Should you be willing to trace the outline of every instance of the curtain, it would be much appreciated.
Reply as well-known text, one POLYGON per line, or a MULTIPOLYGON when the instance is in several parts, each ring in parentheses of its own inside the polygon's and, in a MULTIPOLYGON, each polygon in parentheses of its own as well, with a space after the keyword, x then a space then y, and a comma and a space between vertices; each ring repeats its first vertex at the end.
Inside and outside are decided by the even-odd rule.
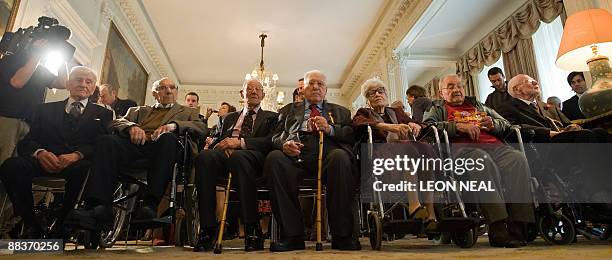
POLYGON ((476 93, 474 84, 469 85, 471 75, 476 75, 482 70, 485 65, 489 66, 496 62, 503 53, 505 59, 506 54, 512 59, 514 68, 506 70, 517 72, 516 71, 527 73, 536 72, 531 76, 537 75, 533 55, 533 44, 530 37, 537 31, 541 21, 548 23, 552 22, 555 18, 564 13, 563 0, 530 0, 522 6, 495 29, 469 50, 457 61, 457 74, 463 77, 466 82, 466 87, 476 93), (518 44, 518 49, 525 47, 528 48, 527 50, 516 50, 518 44), (531 55, 531 58, 526 57, 525 55, 531 55))
POLYGON ((507 80, 519 74, 526 74, 530 76, 536 80, 538 80, 538 73, 533 44, 533 42, 531 38, 519 40, 513 49, 503 54, 504 65, 504 69, 507 80))
POLYGON ((561 19, 560 17, 548 24, 542 24, 537 32, 533 36, 534 49, 538 71, 540 85, 542 93, 542 99, 545 100, 551 96, 556 96, 562 100, 565 100, 572 97, 574 94, 566 81, 567 76, 570 72, 559 69, 555 64, 556 57, 560 44, 563 32, 563 28, 561 19))

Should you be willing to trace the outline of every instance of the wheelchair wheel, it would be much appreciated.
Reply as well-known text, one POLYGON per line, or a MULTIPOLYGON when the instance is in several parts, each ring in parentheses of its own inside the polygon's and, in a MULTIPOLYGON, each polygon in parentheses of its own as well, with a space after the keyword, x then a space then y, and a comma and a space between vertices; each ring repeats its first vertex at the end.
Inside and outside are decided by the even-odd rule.
POLYGON ((193 247, 196 245, 200 227, 199 211, 197 199, 197 191, 195 187, 187 188, 186 217, 184 220, 186 228, 186 233, 189 245, 193 247))
POLYGON ((450 234, 450 237, 453 242, 458 246, 462 248, 471 248, 476 243, 477 239, 477 229, 474 228, 463 232, 454 232, 450 234))
POLYGON ((372 250, 381 250, 383 236, 382 223, 380 216, 375 212, 370 212, 368 215, 368 220, 369 232, 370 242, 372 250))
POLYGON ((564 245, 569 244, 573 242, 576 235, 576 231, 572 221, 564 215, 553 213, 555 214, 546 215, 542 216, 538 221, 538 229, 545 241, 551 244, 564 245))
POLYGON ((600 236, 599 239, 602 240, 608 240, 612 234, 612 228, 611 230, 610 225, 607 224, 602 226, 603 230, 603 232, 600 236))
POLYGON ((451 242, 451 234, 448 232, 442 232, 438 234, 436 234, 432 237, 432 241, 433 241, 435 245, 450 244, 451 242))
MULTIPOLYGON (((113 222, 113 226, 108 230, 103 230, 100 235, 99 243, 100 247, 105 248, 111 248, 115 243, 121 232, 126 221, 129 202, 131 200, 128 200, 121 203, 115 204, 113 208, 114 218, 113 222)), ((130 190, 125 188, 123 184, 120 183, 115 191, 114 195, 114 199, 118 199, 128 194, 129 194, 130 190)))

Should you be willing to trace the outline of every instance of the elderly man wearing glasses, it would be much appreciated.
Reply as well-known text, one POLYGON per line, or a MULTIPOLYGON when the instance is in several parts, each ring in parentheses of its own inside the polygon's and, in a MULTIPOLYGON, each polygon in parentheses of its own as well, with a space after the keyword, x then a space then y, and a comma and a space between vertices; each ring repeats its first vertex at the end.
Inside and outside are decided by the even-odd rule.
POLYGON ((466 172, 461 178, 466 178, 472 181, 491 181, 495 186, 494 191, 486 191, 468 192, 467 196, 477 203, 489 226, 489 241, 491 246, 512 248, 521 246, 526 244, 525 223, 533 223, 535 219, 528 177, 530 170, 525 157, 518 151, 503 143, 503 138, 510 129, 510 123, 491 108, 487 107, 473 97, 467 97, 461 79, 458 75, 452 74, 443 77, 440 81, 440 94, 443 99, 434 101, 432 106, 424 115, 424 122, 446 130, 454 149, 452 157, 461 159, 484 160, 483 169, 466 172))
POLYGON ((177 135, 183 133, 189 129, 196 132, 200 135, 204 135, 207 130, 206 125, 198 118, 198 111, 181 105, 176 102, 178 89, 175 83, 168 78, 163 78, 153 83, 152 94, 157 101, 152 107, 148 105, 130 108, 124 117, 114 121, 110 126, 118 135, 107 135, 100 138, 96 145, 96 153, 84 196, 87 207, 73 211, 68 216, 67 223, 77 223, 84 228, 96 230, 112 221, 112 205, 114 187, 116 186, 119 167, 140 159, 148 159, 147 179, 148 189, 143 197, 144 205, 135 214, 135 220, 148 220, 156 217, 157 207, 162 197, 168 182, 171 178, 175 162, 178 158, 177 153, 178 144, 177 135))

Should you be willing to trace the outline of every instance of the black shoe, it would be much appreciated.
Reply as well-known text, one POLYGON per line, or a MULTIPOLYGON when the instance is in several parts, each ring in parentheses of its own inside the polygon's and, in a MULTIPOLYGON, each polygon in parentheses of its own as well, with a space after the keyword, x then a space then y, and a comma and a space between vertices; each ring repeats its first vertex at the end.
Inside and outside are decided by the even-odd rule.
POLYGON ((213 242, 212 235, 214 234, 214 230, 216 230, 216 228, 208 228, 204 229, 201 229, 199 234, 198 237, 196 244, 193 249, 194 252, 207 252, 212 250, 213 248, 213 242))
POLYGON ((519 242, 521 246, 525 246, 527 245, 526 236, 526 226, 524 223, 518 222, 509 222, 507 225, 507 229, 509 234, 511 237, 519 242))
POLYGON ((155 206, 151 205, 144 205, 140 208, 135 211, 134 216, 134 222, 142 222, 152 220, 156 218, 157 216, 157 210, 155 206))
POLYGON ((26 225, 24 230, 20 238, 23 239, 41 239, 46 237, 45 229, 37 224, 32 224, 34 225, 26 225))
POLYGON ((298 237, 300 238, 282 239, 276 242, 271 243, 270 247, 270 251, 273 252, 282 252, 298 250, 304 250, 305 248, 305 244, 302 237, 298 237))
POLYGON ((504 221, 497 221, 489 225, 489 242, 492 247, 518 248, 521 247, 521 243, 510 235, 507 230, 506 225, 504 221))
POLYGON ((63 222, 64 226, 68 226, 81 228, 94 231, 102 229, 109 228, 112 224, 114 218, 112 209, 109 206, 99 205, 98 206, 72 210, 67 214, 66 218, 63 222))
POLYGON ((265 239, 264 238, 259 224, 257 223, 255 224, 249 224, 245 225, 245 251, 249 252, 252 251, 263 250, 264 248, 264 243, 265 239))
POLYGON ((358 239, 350 237, 348 238, 344 238, 332 239, 331 247, 332 249, 343 250, 347 250, 356 251, 361 250, 361 245, 358 239))

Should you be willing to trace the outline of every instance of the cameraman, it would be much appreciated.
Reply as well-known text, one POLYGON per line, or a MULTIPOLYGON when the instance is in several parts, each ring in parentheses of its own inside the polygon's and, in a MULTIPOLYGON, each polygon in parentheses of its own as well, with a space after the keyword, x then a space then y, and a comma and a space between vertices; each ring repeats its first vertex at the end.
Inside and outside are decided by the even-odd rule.
POLYGON ((27 51, 22 51, 15 54, 4 56, 0 61, 0 134, 0 164, 13 155, 14 150, 17 144, 29 131, 30 116, 34 108, 37 105, 44 103, 46 88, 51 88, 64 89, 67 81, 67 66, 64 62, 58 72, 58 77, 47 69, 39 64, 48 41, 44 39, 39 39, 32 42, 32 47, 27 51))

